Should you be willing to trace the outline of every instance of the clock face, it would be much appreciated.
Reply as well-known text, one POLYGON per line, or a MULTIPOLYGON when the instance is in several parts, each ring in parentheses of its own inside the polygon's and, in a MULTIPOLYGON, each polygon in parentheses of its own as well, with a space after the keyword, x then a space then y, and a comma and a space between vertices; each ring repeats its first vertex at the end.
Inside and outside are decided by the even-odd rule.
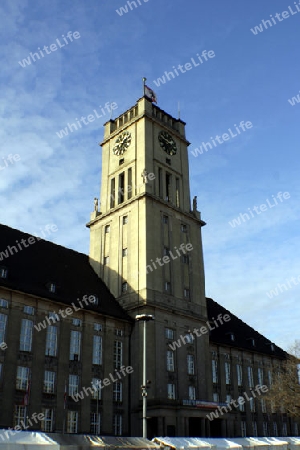
POLYGON ((113 153, 118 156, 118 155, 122 155, 127 149, 129 146, 131 142, 131 134, 128 132, 122 132, 116 140, 115 144, 113 148, 113 153))
POLYGON ((177 150, 176 144, 174 140, 171 135, 167 132, 165 131, 161 131, 158 136, 158 138, 160 145, 165 152, 171 156, 176 154, 177 150))

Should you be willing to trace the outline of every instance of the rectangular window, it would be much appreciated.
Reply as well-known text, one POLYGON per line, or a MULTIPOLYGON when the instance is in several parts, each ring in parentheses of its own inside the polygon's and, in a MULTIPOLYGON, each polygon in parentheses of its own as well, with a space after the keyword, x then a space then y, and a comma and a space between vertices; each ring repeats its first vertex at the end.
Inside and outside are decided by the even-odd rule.
POLYGON ((104 265, 109 265, 109 256, 105 256, 104 259, 104 265))
POLYGON ((122 434, 122 415, 120 414, 114 414, 113 419, 113 427, 114 435, 117 436, 121 436, 122 434))
POLYGON ((123 343, 120 341, 115 341, 114 344, 114 367, 118 369, 122 366, 123 356, 123 343))
POLYGON ((275 422, 273 422, 273 436, 277 437, 278 435, 278 430, 277 423, 275 422))
POLYGON ((28 367, 18 366, 17 369, 16 385, 16 389, 26 391, 28 387, 29 382, 30 370, 28 367))
POLYGON ((93 377, 91 385, 92 384, 93 393, 91 394, 91 398, 95 400, 101 400, 101 397, 102 389, 100 388, 101 380, 93 377))
POLYGON ((174 331, 172 329, 166 328, 165 331, 165 336, 168 340, 169 339, 173 340, 174 338, 174 331))
POLYGON ((213 359, 212 360, 212 379, 213 383, 218 383, 218 367, 217 360, 213 359))
POLYGON ((261 407, 262 413, 267 413, 266 402, 264 398, 261 398, 261 407))
POLYGON ((54 393, 55 391, 55 372, 46 370, 44 373, 44 383, 43 392, 48 393, 54 393))
POLYGON ((132 168, 129 168, 128 171, 128 182, 127 197, 129 200, 132 196, 132 168))
POLYGON ((271 370, 268 370, 267 375, 268 373, 268 382, 270 388, 272 384, 272 374, 271 370))
POLYGON ((28 305, 24 306, 23 312, 26 314, 30 315, 34 315, 35 311, 34 307, 30 306, 26 306, 28 305))
POLYGON ((189 397, 189 400, 196 400, 196 390, 194 386, 189 386, 188 391, 189 395, 188 399, 189 397))
POLYGON ((213 401, 218 403, 219 401, 219 394, 216 392, 214 392, 213 395, 213 401))
POLYGON ((115 178, 112 178, 111 181, 111 187, 110 204, 110 208, 114 208, 115 206, 115 178))
POLYGON ((123 171, 120 175, 119 173, 119 179, 118 196, 118 204, 120 204, 124 202, 124 186, 125 178, 124 173, 123 171))
POLYGON ((194 375, 195 373, 195 371, 194 356, 189 354, 187 356, 187 370, 189 375, 194 375))
POLYGON ((163 187, 162 170, 160 167, 158 170, 158 185, 159 197, 162 198, 163 198, 163 187))
POLYGON ((77 394, 79 389, 79 377, 78 375, 74 375, 70 374, 69 377, 69 384, 68 395, 71 396, 77 394))
POLYGON ((0 314, 0 343, 5 342, 6 329, 7 319, 7 315, 5 314, 0 314))
POLYGON ((73 331, 72 329, 70 339, 70 352, 69 359, 71 360, 75 360, 79 361, 80 360, 81 342, 81 332, 79 331, 73 331))
POLYGON ((189 299, 190 297, 190 290, 188 288, 184 288, 184 297, 185 299, 189 299))
POLYGON ((113 401, 117 402, 121 402, 123 401, 122 396, 122 382, 116 381, 118 382, 114 382, 113 387, 113 401))
POLYGON ((47 327, 46 338, 46 343, 45 354, 49 356, 57 356, 57 336, 58 328, 55 326, 49 326, 47 327))
POLYGON ((176 178, 176 207, 179 207, 180 205, 180 197, 179 182, 179 178, 176 178))
POLYGON ((105 234, 110 233, 110 225, 106 225, 105 228, 105 234))
POLYGON ((94 323, 94 331, 98 331, 98 332, 102 331, 102 324, 98 323, 94 323))
POLYGON ((167 173, 166 174, 166 196, 165 200, 168 202, 170 202, 172 201, 171 197, 172 187, 172 178, 171 174, 167 173))
POLYGON ((54 416, 54 411, 53 409, 45 408, 41 410, 44 415, 44 419, 41 422, 41 428, 43 432, 53 432, 54 426, 53 420, 54 416))
POLYGON ((90 433, 92 434, 99 435, 101 431, 101 417, 100 413, 91 413, 90 416, 90 433))
POLYGON ((168 216, 164 215, 163 216, 163 222, 164 224, 168 224, 168 216))
POLYGON ((255 422, 252 422, 253 434, 254 437, 257 437, 258 436, 257 427, 257 422, 253 421, 255 422))
POLYGON ((166 292, 171 293, 171 283, 167 281, 166 280, 165 285, 164 287, 166 292))
POLYGON ((128 253, 127 248, 123 248, 122 253, 122 257, 126 257, 128 253))
POLYGON ((238 400, 239 410, 242 412, 246 411, 245 410, 245 401, 244 397, 240 396, 239 398, 238 396, 238 400))
POLYGON ((101 365, 102 363, 102 337, 98 335, 94 335, 93 338, 93 364, 97 365, 101 365))
POLYGON ((3 308, 7 309, 8 307, 8 301, 6 299, 0 298, 0 307, 3 308))
POLYGON ((258 383, 261 385, 263 385, 263 370, 262 368, 258 368, 258 383))
POLYGON ((78 412, 76 411, 68 411, 67 416, 67 433, 77 433, 78 431, 78 412))
POLYGON ((254 387, 253 372, 253 368, 250 366, 248 366, 248 382, 249 388, 253 388, 254 387))
POLYGON ((174 370, 174 352, 172 351, 167 351, 167 356, 166 354, 167 360, 166 358, 167 366, 167 371, 169 371, 173 372, 174 370))
POLYGON ((237 382, 239 387, 242 386, 242 366, 241 364, 237 364, 236 366, 237 370, 237 382))
POLYGON ((231 400, 232 400, 232 396, 229 394, 227 394, 226 397, 226 401, 224 401, 228 404, 230 404, 231 400))
POLYGON ((170 399, 174 400, 176 399, 175 390, 175 384, 169 383, 167 385, 167 398, 170 399))
POLYGON ((82 320, 78 318, 73 318, 72 321, 72 325, 74 326, 81 327, 82 325, 82 320))
POLYGON ((26 413, 26 407, 24 406, 19 405, 15 405, 14 412, 14 426, 16 426, 18 425, 22 427, 21 422, 23 421, 24 424, 26 413))
POLYGON ((255 402, 254 398, 251 397, 250 400, 250 410, 251 412, 255 412, 255 402))
POLYGON ((287 423, 285 422, 283 422, 282 427, 282 436, 287 436, 287 423))
POLYGON ((186 233, 187 233, 187 225, 185 224, 181 224, 181 232, 186 233))
POLYGON ((245 421, 241 421, 241 433, 242 437, 246 437, 247 436, 246 423, 245 421))
POLYGON ((124 333, 123 329, 121 329, 117 328, 116 330, 115 328, 115 335, 119 337, 123 337, 124 333))
POLYGON ((121 290, 122 288, 122 293, 126 293, 128 289, 128 283, 127 282, 123 282, 122 285, 121 290))
POLYGON ((225 363, 225 378, 226 384, 231 384, 231 370, 230 363, 226 362, 225 363))
POLYGON ((267 422, 263 422, 263 436, 268 437, 268 424, 267 422))
POLYGON ((122 222, 124 226, 125 225, 128 223, 128 216, 123 216, 122 222))
POLYGON ((0 267, 0 278, 5 278, 3 279, 7 278, 8 272, 8 270, 7 269, 2 267, 1 269, 0 267))
POLYGON ((189 256, 187 255, 182 255, 182 262, 185 264, 189 264, 189 256))
POLYGON ((33 322, 32 320, 22 319, 21 327, 20 340, 20 351, 25 351, 30 352, 32 349, 32 344, 33 326, 33 322))

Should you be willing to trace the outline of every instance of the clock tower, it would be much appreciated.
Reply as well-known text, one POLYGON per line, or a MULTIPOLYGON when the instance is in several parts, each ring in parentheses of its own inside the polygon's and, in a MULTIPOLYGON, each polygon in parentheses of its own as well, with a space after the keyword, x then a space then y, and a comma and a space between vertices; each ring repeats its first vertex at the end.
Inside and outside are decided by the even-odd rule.
MULTIPOLYGON (((120 304, 133 318, 141 314, 152 314, 156 319, 147 325, 147 377, 151 382, 151 387, 148 391, 148 435, 188 435, 189 419, 196 413, 185 407, 187 400, 206 399, 210 397, 209 386, 210 375, 208 335, 191 337, 192 330, 204 326, 207 320, 201 228, 205 223, 201 220, 195 198, 191 209, 188 158, 188 142, 185 135, 185 124, 181 119, 176 119, 155 105, 146 97, 141 97, 135 105, 115 119, 106 122, 102 144, 102 176, 100 210, 96 207, 87 226, 90 228, 90 262, 97 275, 101 277, 120 304), (182 342, 177 349, 173 341, 182 342)), ((141 417, 142 351, 143 343, 142 326, 136 321, 131 338, 131 364, 134 371, 131 376, 131 395, 132 435, 141 435, 142 424, 141 417)), ((195 419, 199 420, 199 428, 205 430, 205 410, 197 409, 195 419)))

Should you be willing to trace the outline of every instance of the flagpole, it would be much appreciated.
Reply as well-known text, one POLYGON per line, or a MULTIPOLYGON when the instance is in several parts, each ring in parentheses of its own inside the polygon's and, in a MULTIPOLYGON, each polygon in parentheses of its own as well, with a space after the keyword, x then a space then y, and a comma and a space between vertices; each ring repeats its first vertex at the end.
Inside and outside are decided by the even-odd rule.
POLYGON ((142 80, 143 80, 143 97, 145 94, 145 88, 146 80, 147 80, 144 76, 142 80))

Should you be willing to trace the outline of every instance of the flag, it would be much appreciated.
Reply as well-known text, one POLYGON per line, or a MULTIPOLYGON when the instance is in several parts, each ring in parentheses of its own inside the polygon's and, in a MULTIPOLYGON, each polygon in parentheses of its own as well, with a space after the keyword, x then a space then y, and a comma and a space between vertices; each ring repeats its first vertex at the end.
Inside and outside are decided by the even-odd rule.
POLYGON ((28 379, 27 384, 27 386, 25 394, 23 400, 23 406, 27 406, 29 404, 30 390, 30 379, 28 379))
POLYGON ((67 383, 65 380, 65 384, 64 399, 64 409, 66 409, 67 403, 67 383))
POLYGON ((157 97, 154 91, 146 85, 144 85, 144 95, 150 99, 152 100, 150 101, 157 103, 157 97))

